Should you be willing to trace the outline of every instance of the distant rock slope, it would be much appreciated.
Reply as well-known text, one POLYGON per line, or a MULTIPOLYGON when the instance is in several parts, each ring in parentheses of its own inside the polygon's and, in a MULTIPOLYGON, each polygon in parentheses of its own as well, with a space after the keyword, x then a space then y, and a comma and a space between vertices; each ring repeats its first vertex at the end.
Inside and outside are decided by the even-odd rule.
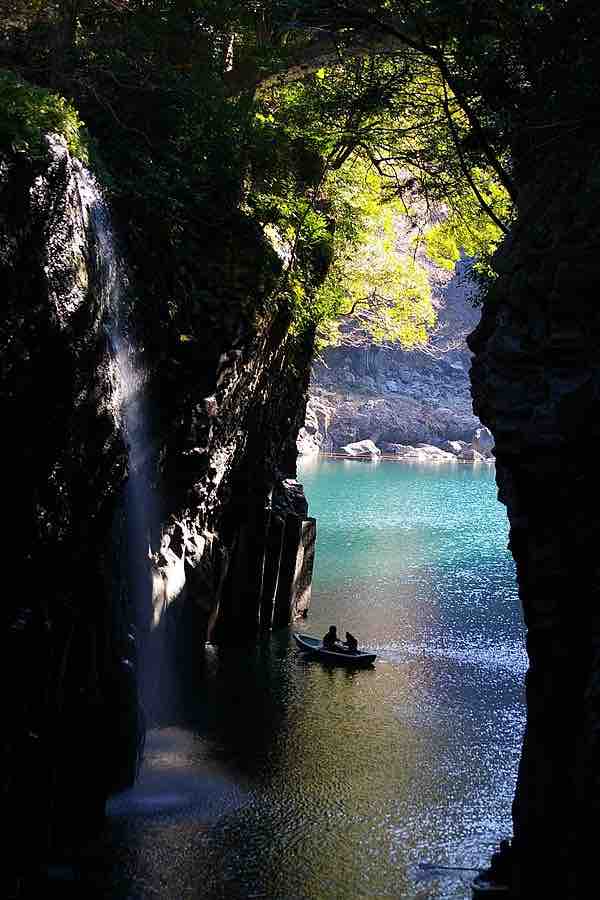
POLYGON ((400 347, 386 348, 367 343, 359 347, 338 347, 328 349, 314 365, 305 424, 298 438, 299 452, 304 455, 319 452, 339 452, 345 445, 369 439, 385 451, 385 444, 416 445, 422 443, 440 447, 448 440, 472 441, 480 423, 472 411, 469 378, 471 355, 464 338, 478 324, 479 312, 468 299, 475 291, 467 262, 461 262, 453 274, 427 262, 439 323, 427 351, 404 351, 400 347))

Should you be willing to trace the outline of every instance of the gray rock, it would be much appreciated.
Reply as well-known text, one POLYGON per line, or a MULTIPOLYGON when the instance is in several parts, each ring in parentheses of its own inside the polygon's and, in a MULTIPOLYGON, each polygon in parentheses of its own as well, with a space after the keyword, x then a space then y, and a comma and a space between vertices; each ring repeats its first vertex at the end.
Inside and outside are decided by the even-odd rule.
POLYGON ((482 426, 475 430, 471 443, 473 447, 480 452, 487 450, 491 450, 494 446, 494 438, 489 428, 482 426))
POLYGON ((475 449, 467 445, 461 452, 458 456, 458 459, 465 462, 470 462, 474 463, 481 462, 485 461, 485 457, 475 449))
POLYGON ((348 444, 341 448, 341 452, 350 457, 377 457, 381 455, 381 451, 372 440, 367 439, 361 441, 348 444))
POLYGON ((359 379, 358 380, 358 384, 361 386, 366 388, 370 390, 374 390, 377 388, 377 384, 374 378, 370 375, 366 375, 359 379))
POLYGON ((386 453, 397 457, 406 460, 418 462, 429 462, 433 463, 446 462, 455 462, 457 456, 431 444, 421 444, 416 446, 392 443, 385 443, 383 447, 386 453))
POLYGON ((308 429, 303 426, 298 434, 297 443, 298 452, 300 456, 310 456, 320 452, 323 440, 323 436, 317 433, 310 433, 308 429))
POLYGON ((384 442, 381 446, 383 451, 387 454, 395 455, 401 457, 414 450, 414 448, 410 445, 399 444, 399 443, 384 442))
POLYGON ((452 462, 456 461, 456 457, 454 454, 433 445, 427 444, 420 444, 415 448, 427 461, 436 462, 452 462))
POLYGON ((447 440, 442 445, 442 449, 455 455, 455 456, 459 456, 465 447, 467 447, 467 442, 460 440, 447 440))
MULTIPOLYGON (((444 441, 471 440, 481 423, 473 413, 468 371, 471 365, 471 355, 463 336, 476 325, 481 313, 468 300, 471 289, 464 263, 455 276, 422 260, 432 277, 432 286, 440 330, 432 335, 431 352, 408 351, 399 346, 383 347, 366 344, 356 347, 332 347, 324 351, 322 360, 315 363, 311 388, 312 399, 327 402, 330 412, 326 431, 319 415, 319 427, 333 451, 357 441, 372 439, 380 447, 382 441, 412 447, 421 442, 441 446, 444 441), (365 397, 373 399, 373 406, 365 407, 365 397)), ((454 453, 453 448, 445 447, 446 452, 454 453)))

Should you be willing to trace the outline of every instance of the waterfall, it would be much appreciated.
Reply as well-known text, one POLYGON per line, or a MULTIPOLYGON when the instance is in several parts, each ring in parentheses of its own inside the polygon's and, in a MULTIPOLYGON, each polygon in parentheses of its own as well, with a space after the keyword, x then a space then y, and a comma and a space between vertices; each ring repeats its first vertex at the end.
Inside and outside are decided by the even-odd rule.
POLYGON ((154 551, 158 550, 160 539, 160 507, 157 492, 153 483, 154 451, 151 436, 147 389, 148 378, 130 317, 128 284, 125 268, 118 252, 109 210, 97 181, 84 166, 77 164, 75 170, 84 220, 87 224, 93 251, 93 260, 104 313, 104 325, 111 351, 112 410, 127 447, 128 475, 123 498, 123 512, 121 576, 126 585, 128 616, 135 626, 137 651, 139 694, 147 716, 156 720, 159 706, 164 712, 165 692, 169 693, 173 682, 168 664, 168 652, 161 622, 163 610, 154 608, 153 576, 156 572, 154 551))

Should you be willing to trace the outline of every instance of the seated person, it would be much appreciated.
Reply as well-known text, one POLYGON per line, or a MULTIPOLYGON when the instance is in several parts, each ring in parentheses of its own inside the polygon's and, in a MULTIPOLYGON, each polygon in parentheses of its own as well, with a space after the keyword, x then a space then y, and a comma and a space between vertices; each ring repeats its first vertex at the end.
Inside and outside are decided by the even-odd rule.
POLYGON ((340 649, 339 638, 338 640, 336 625, 331 625, 327 633, 322 639, 322 643, 324 648, 332 650, 335 649, 340 649))
POLYGON ((357 640, 351 633, 347 631, 346 634, 345 647, 351 652, 356 652, 358 649, 358 644, 357 640))

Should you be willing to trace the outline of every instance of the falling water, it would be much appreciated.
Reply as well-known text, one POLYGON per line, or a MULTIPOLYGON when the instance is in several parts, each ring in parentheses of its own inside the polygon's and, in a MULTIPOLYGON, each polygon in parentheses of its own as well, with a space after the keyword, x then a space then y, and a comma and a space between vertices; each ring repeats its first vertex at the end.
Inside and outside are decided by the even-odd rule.
POLYGON ((112 410, 127 445, 128 475, 124 493, 124 521, 121 568, 128 599, 129 615, 137 632, 138 675, 142 702, 149 718, 155 718, 157 704, 164 706, 164 698, 160 696, 168 680, 164 636, 161 632, 161 611, 153 608, 153 575, 156 571, 154 551, 158 550, 160 539, 160 512, 157 492, 153 483, 154 453, 151 436, 147 394, 147 376, 130 317, 128 284, 124 266, 119 256, 108 208, 97 181, 85 167, 77 166, 76 174, 84 219, 88 225, 93 247, 97 282, 102 294, 105 328, 111 350, 112 410))

